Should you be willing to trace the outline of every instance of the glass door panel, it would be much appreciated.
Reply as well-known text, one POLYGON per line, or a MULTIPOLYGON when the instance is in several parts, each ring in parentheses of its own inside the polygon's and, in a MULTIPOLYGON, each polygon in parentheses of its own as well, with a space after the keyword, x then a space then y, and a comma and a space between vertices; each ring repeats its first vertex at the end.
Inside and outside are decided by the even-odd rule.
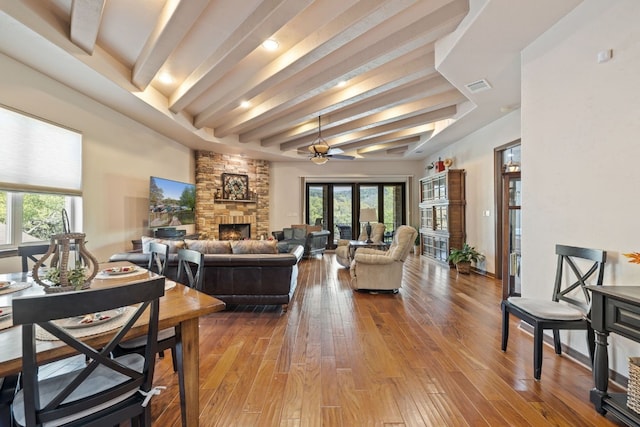
MULTIPOLYGON (((360 185, 358 193, 359 193, 359 207, 360 211, 363 209, 375 209, 376 216, 379 218, 380 216, 380 211, 378 207, 379 203, 379 198, 378 194, 379 187, 376 185, 360 185)), ((357 229, 353 233, 355 240, 360 234, 360 232, 366 224, 366 221, 362 221, 359 219, 360 215, 358 212, 358 221, 359 221, 357 229)), ((378 220, 374 221, 377 222, 378 220)))
POLYGON ((383 185, 383 213, 382 220, 385 225, 385 241, 390 243, 392 239, 394 231, 401 225, 404 223, 404 211, 403 206, 404 202, 403 191, 403 186, 399 184, 393 185, 383 185))
POLYGON ((317 185, 309 185, 308 190, 308 195, 307 224, 322 225, 323 229, 327 227, 328 207, 327 185, 317 185))
POLYGON ((521 202, 522 198, 521 189, 521 178, 519 172, 512 172, 503 174, 503 182, 505 193, 503 198, 504 202, 503 212, 505 219, 503 226, 503 264, 502 268, 503 278, 503 297, 516 296, 521 296, 521 280, 520 276, 521 254, 521 202))
POLYGON ((334 240, 339 239, 348 239, 350 240, 358 237, 358 232, 353 231, 353 185, 334 185, 332 198, 333 202, 333 210, 332 212, 334 228, 334 240))

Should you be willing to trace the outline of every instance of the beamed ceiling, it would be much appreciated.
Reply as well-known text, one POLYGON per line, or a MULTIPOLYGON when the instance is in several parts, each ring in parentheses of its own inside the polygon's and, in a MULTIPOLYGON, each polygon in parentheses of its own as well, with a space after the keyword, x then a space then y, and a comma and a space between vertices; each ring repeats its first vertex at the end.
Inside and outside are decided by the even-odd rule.
POLYGON ((520 106, 520 51, 581 1, 567 0, 207 0, 0 0, 0 51, 191 148, 225 153, 241 153, 270 160, 301 160, 309 156, 308 147, 317 137, 319 115, 324 139, 333 148, 355 157, 356 161, 423 158, 520 106), (268 39, 276 40, 279 46, 270 52, 261 44, 268 39), (481 90, 468 88, 474 82, 481 90))

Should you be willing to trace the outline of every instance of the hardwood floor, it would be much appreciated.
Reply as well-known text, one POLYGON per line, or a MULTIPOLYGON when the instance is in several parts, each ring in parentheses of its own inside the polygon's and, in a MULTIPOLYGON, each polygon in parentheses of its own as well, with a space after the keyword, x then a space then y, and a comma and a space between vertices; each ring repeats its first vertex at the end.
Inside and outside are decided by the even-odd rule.
MULTIPOLYGON (((283 314, 278 306, 239 306, 201 319, 200 426, 545 426, 604 426, 623 425, 597 413, 589 402, 588 394, 593 385, 591 371, 564 356, 556 356, 551 347, 545 346, 541 382, 532 377, 532 338, 512 323, 508 351, 501 352, 500 284, 496 280, 476 275, 464 276, 413 255, 406 262, 403 286, 397 295, 357 293, 349 288, 349 271, 338 265, 333 254, 327 254, 322 258, 301 261, 297 290, 287 313, 283 314)), ((169 387, 152 400, 155 426, 178 426, 180 419, 177 379, 171 368, 171 357, 167 357, 158 364, 155 384, 169 387)))

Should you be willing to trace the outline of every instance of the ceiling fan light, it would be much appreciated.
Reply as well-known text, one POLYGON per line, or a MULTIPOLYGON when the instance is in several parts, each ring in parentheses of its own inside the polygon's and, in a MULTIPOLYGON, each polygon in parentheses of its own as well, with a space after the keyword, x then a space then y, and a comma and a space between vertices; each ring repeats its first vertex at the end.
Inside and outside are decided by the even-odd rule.
POLYGON ((326 157, 319 156, 315 156, 311 158, 311 161, 316 164, 319 165, 325 164, 328 160, 328 158, 326 157))
POLYGON ((315 144, 311 146, 313 151, 324 155, 325 153, 326 155, 329 150, 329 146, 324 144, 315 144))

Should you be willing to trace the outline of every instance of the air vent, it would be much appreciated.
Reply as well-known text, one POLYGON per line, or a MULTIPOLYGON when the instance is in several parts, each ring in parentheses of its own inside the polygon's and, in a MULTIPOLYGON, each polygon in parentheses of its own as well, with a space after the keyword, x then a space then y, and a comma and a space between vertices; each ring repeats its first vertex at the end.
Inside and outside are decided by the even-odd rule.
POLYGON ((490 89, 492 87, 486 79, 482 79, 465 85, 470 92, 472 93, 476 93, 481 91, 490 89))

